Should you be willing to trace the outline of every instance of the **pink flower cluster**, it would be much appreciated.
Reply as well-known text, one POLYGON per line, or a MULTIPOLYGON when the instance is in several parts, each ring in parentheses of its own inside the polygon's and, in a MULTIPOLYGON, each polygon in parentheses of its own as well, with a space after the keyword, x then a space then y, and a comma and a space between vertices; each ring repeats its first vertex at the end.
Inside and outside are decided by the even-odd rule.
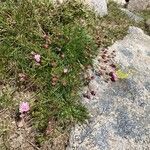
POLYGON ((37 54, 34 55, 34 60, 38 63, 40 63, 41 59, 41 55, 37 54))
POLYGON ((110 74, 111 78, 111 82, 112 80, 114 82, 118 80, 117 74, 115 72, 111 72, 110 74))
POLYGON ((36 53, 32 51, 31 53, 33 56, 33 58, 36 62, 37 63, 39 64, 41 61, 41 55, 36 53))
POLYGON ((25 113, 29 111, 30 109, 29 103, 27 102, 21 102, 19 106, 19 112, 21 113, 25 113))

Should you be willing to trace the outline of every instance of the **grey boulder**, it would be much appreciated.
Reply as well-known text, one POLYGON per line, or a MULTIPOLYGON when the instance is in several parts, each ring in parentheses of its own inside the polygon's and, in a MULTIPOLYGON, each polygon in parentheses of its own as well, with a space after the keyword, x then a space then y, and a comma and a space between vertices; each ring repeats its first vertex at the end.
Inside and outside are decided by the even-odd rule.
POLYGON ((98 15, 102 16, 107 15, 108 12, 107 7, 107 1, 105 0, 85 0, 85 1, 98 15))
MULTIPOLYGON (((122 40, 116 42, 107 50, 110 51, 116 50, 116 54, 115 61, 117 65, 118 63, 121 69, 129 73, 129 77, 125 79, 119 80, 115 82, 106 83, 101 76, 97 76, 95 73, 95 78, 91 80, 90 85, 83 90, 91 90, 88 88, 93 88, 96 94, 89 99, 85 97, 82 98, 82 103, 86 106, 89 111, 90 115, 90 119, 86 123, 82 125, 76 125, 72 130, 70 136, 69 144, 67 150, 150 150, 150 37, 144 33, 141 29, 134 27, 130 27, 128 35, 122 40)), ((94 68, 96 71, 99 66, 98 55, 94 62, 94 68)))
POLYGON ((128 5, 128 9, 132 11, 136 11, 145 10, 150 8, 150 0, 130 0, 128 5))

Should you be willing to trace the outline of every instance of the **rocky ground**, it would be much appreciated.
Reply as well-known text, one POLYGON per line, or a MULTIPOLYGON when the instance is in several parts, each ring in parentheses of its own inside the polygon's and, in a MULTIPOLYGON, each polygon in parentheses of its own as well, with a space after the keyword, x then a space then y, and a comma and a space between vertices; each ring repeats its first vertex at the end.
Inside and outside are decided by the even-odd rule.
MULTIPOLYGON (((82 96, 82 102, 86 107, 91 115, 89 119, 84 125, 77 125, 72 129, 67 150, 150 150, 150 115, 149 117, 150 109, 150 36, 146 35, 141 29, 134 27, 130 27, 127 36, 122 40, 116 42, 106 50, 102 51, 101 48, 99 54, 93 61, 94 65, 94 69, 89 69, 87 74, 92 78, 88 86, 84 88, 81 94, 82 96), (112 64, 116 66, 124 72, 128 73, 128 77, 124 79, 119 79, 115 82, 112 82, 109 78, 109 74, 112 70, 112 64), (102 58, 104 54, 106 57, 102 58)), ((17 125, 15 119, 7 108, 6 110, 0 111, 0 150, 10 149, 11 150, 51 150, 49 149, 57 150, 61 150, 65 149, 64 142, 68 140, 68 135, 63 137, 63 135, 57 139, 53 149, 48 142, 43 148, 38 148, 34 141, 34 130, 30 124, 30 116, 26 122, 28 123, 23 122, 17 125)), ((32 99, 32 93, 18 93, 16 97, 15 101, 19 101, 25 97, 28 99, 32 99)), ((135 15, 127 9, 121 9, 128 14, 130 18, 138 22, 142 21, 142 18, 135 15)), ((0 87, 0 91, 4 91, 6 87, 0 87)), ((93 0, 93 5, 98 3, 94 0, 93 0)), ((105 13, 106 8, 104 8, 105 13)))
POLYGON ((101 56, 101 51, 98 57, 94 61, 94 71, 90 73, 95 77, 91 81, 88 87, 85 87, 83 93, 94 90, 94 96, 92 94, 87 97, 83 96, 82 102, 88 109, 91 115, 90 119, 86 124, 82 125, 76 125, 72 130, 70 137, 70 143, 67 150, 150 150, 150 118, 149 114, 150 108, 150 46, 150 37, 144 33, 141 29, 134 27, 130 27, 128 35, 122 40, 116 42, 108 49, 108 53, 115 51, 115 58, 111 59, 107 62, 104 71, 108 68, 109 61, 115 61, 123 71, 128 72, 129 76, 125 79, 119 79, 115 82, 105 82, 105 79, 103 75, 97 76, 97 72, 99 71, 100 67, 103 62, 98 61, 101 56))

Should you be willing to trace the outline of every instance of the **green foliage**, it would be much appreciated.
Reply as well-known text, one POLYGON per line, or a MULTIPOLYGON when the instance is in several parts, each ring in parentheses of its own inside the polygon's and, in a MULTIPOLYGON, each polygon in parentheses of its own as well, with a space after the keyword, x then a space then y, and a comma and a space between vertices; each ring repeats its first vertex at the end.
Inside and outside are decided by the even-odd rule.
POLYGON ((83 122, 87 117, 87 110, 80 104, 79 99, 78 92, 83 83, 82 82, 81 75, 84 71, 84 67, 91 64, 92 60, 90 57, 96 52, 96 46, 91 35, 87 31, 85 27, 75 21, 86 14, 82 5, 78 3, 73 3, 67 2, 61 6, 54 6, 50 3, 43 3, 39 1, 15 1, 11 0, 4 3, 0 7, 0 36, 1 64, 1 71, 4 79, 8 79, 12 78, 16 80, 16 85, 20 87, 24 86, 25 90, 32 89, 37 93, 36 99, 33 105, 31 113, 33 118, 33 124, 36 129, 37 133, 41 135, 45 133, 49 120, 53 119, 57 122, 55 128, 61 130, 61 132, 75 122, 83 122), (41 56, 41 61, 39 65, 37 65, 33 57, 33 52, 41 56), (23 73, 26 77, 25 81, 19 81, 19 73, 23 73), (57 78, 57 82, 53 85, 53 78, 57 78), (67 73, 64 73, 64 69, 67 69, 67 73), (48 37, 46 40, 44 36, 48 37), (54 62, 56 65, 52 65, 54 62))
POLYGON ((7 92, 3 91, 1 91, 0 96, 0 110, 5 109, 11 108, 13 106, 13 102, 11 98, 11 93, 8 93, 8 90, 7 92))
POLYGON ((150 18, 150 11, 148 10, 142 10, 144 11, 136 12, 137 13, 140 15, 146 20, 150 18))

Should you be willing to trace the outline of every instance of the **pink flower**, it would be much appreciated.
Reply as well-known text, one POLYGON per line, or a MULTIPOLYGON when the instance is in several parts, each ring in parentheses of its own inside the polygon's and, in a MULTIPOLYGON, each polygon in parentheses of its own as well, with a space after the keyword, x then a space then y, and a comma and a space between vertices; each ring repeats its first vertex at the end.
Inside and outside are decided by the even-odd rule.
POLYGON ((40 63, 41 59, 41 56, 39 54, 35 54, 34 57, 35 61, 38 63, 40 63))
POLYGON ((111 78, 111 81, 115 82, 118 78, 115 72, 110 72, 109 74, 111 78))
POLYGON ((21 104, 20 102, 19 109, 20 114, 21 113, 28 112, 30 110, 29 103, 27 102, 22 102, 21 104))
POLYGON ((26 79, 26 75, 22 73, 20 73, 18 74, 19 78, 20 81, 25 81, 26 79))

